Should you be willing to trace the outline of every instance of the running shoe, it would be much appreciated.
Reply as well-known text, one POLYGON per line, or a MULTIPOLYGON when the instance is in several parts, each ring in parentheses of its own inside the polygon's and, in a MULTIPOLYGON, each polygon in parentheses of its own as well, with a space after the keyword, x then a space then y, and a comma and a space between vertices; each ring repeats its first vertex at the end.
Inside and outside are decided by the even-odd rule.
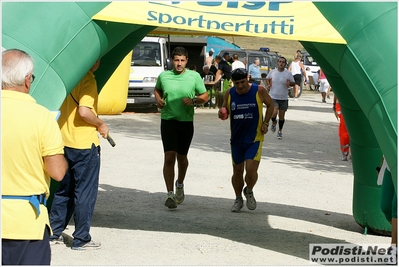
POLYGON ((185 197, 184 192, 184 186, 183 184, 180 188, 178 185, 178 181, 176 180, 175 184, 176 188, 175 200, 177 204, 179 204, 183 203, 185 197))
POLYGON ((282 133, 280 130, 277 134, 277 139, 281 140, 282 138, 282 133))
POLYGON ((243 207, 243 199, 241 198, 237 198, 234 203, 231 209, 232 212, 239 212, 243 207))
POLYGON ((76 246, 72 246, 72 250, 81 250, 79 251, 88 250, 94 250, 99 249, 101 248, 101 244, 100 242, 96 242, 92 240, 83 245, 78 247, 76 246))
POLYGON ((174 196, 173 192, 169 192, 167 196, 167 198, 165 202, 165 206, 169 208, 170 209, 172 209, 177 208, 177 207, 175 199, 175 194, 174 196))
POLYGON ((271 131, 274 133, 276 130, 276 126, 277 125, 273 124, 271 126, 271 131))
POLYGON ((248 189, 246 186, 243 191, 244 194, 247 200, 246 203, 247 208, 250 210, 255 210, 257 205, 256 201, 254 197, 253 192, 247 193, 248 189))
POLYGON ((50 245, 64 244, 64 238, 62 235, 57 238, 50 237, 50 245))

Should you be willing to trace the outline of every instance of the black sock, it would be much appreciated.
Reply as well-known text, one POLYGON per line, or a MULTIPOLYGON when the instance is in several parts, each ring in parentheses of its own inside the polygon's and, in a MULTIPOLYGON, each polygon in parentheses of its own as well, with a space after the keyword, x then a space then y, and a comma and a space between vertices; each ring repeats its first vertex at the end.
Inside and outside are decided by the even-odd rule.
POLYGON ((279 119, 278 123, 279 121, 279 130, 280 132, 283 128, 283 127, 285 120, 283 120, 279 119))

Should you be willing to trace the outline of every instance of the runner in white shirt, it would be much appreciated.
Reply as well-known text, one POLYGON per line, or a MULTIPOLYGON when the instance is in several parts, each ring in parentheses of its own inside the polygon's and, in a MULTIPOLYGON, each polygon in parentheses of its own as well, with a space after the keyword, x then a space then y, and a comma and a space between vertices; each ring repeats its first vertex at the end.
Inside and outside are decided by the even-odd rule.
POLYGON ((274 106, 274 111, 271 120, 272 120, 271 131, 274 132, 276 131, 277 117, 277 113, 279 118, 279 130, 277 134, 277 139, 282 139, 282 131, 285 120, 285 113, 288 108, 288 87, 294 86, 295 82, 294 78, 291 72, 285 69, 287 61, 284 57, 280 57, 277 64, 277 69, 270 71, 266 78, 267 85, 270 90, 270 95, 273 100, 274 106))

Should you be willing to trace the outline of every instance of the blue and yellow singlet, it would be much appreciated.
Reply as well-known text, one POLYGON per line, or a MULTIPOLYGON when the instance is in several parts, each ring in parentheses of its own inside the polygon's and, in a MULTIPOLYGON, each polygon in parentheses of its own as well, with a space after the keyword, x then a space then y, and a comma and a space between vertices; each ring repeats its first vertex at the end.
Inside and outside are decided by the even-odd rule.
POLYGON ((263 120, 263 104, 258 94, 258 85, 253 83, 248 92, 241 95, 237 93, 235 87, 231 88, 227 103, 227 107, 229 111, 230 117, 231 140, 231 144, 241 144, 246 143, 248 144, 264 140, 264 136, 261 132, 261 128, 263 120))

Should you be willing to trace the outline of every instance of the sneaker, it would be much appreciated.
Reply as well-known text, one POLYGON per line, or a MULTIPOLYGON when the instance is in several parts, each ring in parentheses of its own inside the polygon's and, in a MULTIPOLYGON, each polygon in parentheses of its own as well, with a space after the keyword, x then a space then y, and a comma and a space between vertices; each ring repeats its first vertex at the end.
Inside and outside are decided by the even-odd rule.
POLYGON ((274 133, 276 130, 276 125, 273 125, 272 123, 271 127, 271 131, 274 133))
POLYGON ((182 187, 178 187, 178 183, 177 179, 175 184, 176 188, 175 201, 178 205, 179 204, 183 203, 184 199, 185 195, 184 197, 184 184, 182 187))
POLYGON ((281 140, 282 138, 282 133, 280 130, 277 134, 277 139, 281 140))
POLYGON ((322 103, 327 103, 325 99, 322 99, 322 103))
POLYGON ((341 160, 342 161, 347 161, 348 160, 347 155, 342 155, 341 160))
POLYGON ((165 206, 169 208, 170 209, 177 208, 176 202, 175 199, 175 194, 174 196, 173 192, 170 192, 169 191, 168 196, 165 202, 165 206))
POLYGON ((55 237, 54 236, 50 237, 50 245, 64 244, 64 238, 62 235, 57 238, 55 237), (52 238, 53 237, 55 238, 52 238))
POLYGON ((330 95, 327 95, 327 99, 330 99, 330 95))
POLYGON ((101 244, 100 242, 96 242, 92 240, 83 245, 78 247, 76 246, 72 246, 72 250, 81 250, 79 251, 86 250, 94 250, 99 249, 101 248, 101 244))
POLYGON ((248 189, 246 186, 243 191, 244 194, 247 200, 246 205, 249 210, 255 210, 257 205, 256 202, 255 198, 254 197, 253 192, 249 193, 247 193, 248 189))
POLYGON ((295 101, 299 100, 295 97, 294 100, 295 101))
POLYGON ((236 199, 231 209, 232 212, 239 212, 243 207, 243 199, 241 198, 237 198, 239 199, 236 199))

